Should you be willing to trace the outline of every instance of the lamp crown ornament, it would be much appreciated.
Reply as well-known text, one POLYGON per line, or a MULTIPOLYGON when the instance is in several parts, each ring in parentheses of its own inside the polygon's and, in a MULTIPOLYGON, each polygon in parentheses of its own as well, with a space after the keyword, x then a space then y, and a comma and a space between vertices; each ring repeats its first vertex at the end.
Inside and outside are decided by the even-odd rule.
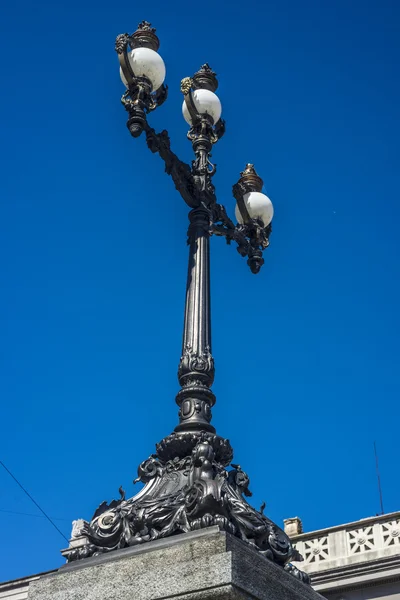
POLYGON ((261 192, 264 184, 263 180, 261 178, 257 173, 255 169, 253 164, 248 163, 245 168, 240 174, 240 178, 239 181, 244 188, 248 191, 261 192))
POLYGON ((216 73, 212 70, 208 63, 204 63, 200 68, 193 76, 193 85, 194 89, 206 89, 214 93, 218 87, 218 82, 216 73))
POLYGON ((133 33, 131 37, 132 43, 132 48, 136 48, 143 47, 151 49, 156 52, 158 51, 160 44, 159 38, 156 34, 156 29, 152 27, 150 23, 146 21, 142 21, 138 26, 137 30, 133 33))
POLYGON ((132 137, 139 137, 144 131, 148 148, 162 158, 167 173, 190 210, 188 233, 189 259, 184 320, 182 350, 178 371, 179 390, 176 396, 179 422, 174 431, 156 444, 156 452, 139 465, 137 481, 145 485, 135 496, 128 498, 120 487, 120 498, 100 505, 90 521, 80 521, 78 538, 75 534, 70 546, 62 552, 69 562, 214 525, 239 538, 270 560, 303 581, 308 582, 308 576, 291 565, 291 558, 298 557, 287 535, 265 515, 248 504, 246 498, 251 496, 249 478, 240 465, 232 463, 233 453, 229 440, 219 435, 212 424, 212 411, 216 398, 211 388, 215 374, 211 337, 210 276, 210 239, 213 235, 225 237, 228 244, 236 243, 239 254, 246 258, 252 273, 258 273, 264 262, 263 251, 268 247, 273 212, 271 200, 261 193, 263 182, 251 163, 246 165, 232 191, 237 203, 235 213, 239 221, 235 224, 228 216, 225 207, 218 203, 212 179, 217 169, 211 161, 211 149, 222 137, 225 131, 220 100, 215 93, 218 83, 215 73, 206 62, 193 76, 181 80, 181 90, 184 96, 183 115, 189 126, 188 137, 192 145, 194 158, 190 165, 180 160, 172 150, 167 130, 157 134, 148 122, 147 116, 167 99, 167 88, 164 84, 165 66, 158 53, 159 41, 150 23, 143 21, 133 35, 123 34, 117 37, 116 48, 120 65, 121 78, 126 88, 121 100, 128 114, 127 125, 132 137))

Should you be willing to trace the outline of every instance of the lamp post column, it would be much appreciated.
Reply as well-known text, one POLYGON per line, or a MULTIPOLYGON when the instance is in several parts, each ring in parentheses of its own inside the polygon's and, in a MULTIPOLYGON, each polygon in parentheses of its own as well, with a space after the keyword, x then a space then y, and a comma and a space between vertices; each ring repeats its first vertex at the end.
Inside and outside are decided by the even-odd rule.
POLYGON ((178 371, 178 378, 182 389, 177 393, 176 402, 180 408, 179 412, 180 422, 174 431, 204 431, 215 432, 215 428, 210 424, 211 418, 211 408, 215 403, 215 397, 210 388, 214 379, 214 362, 211 352, 211 318, 210 295, 210 251, 209 247, 210 229, 210 211, 202 205, 189 212, 189 219, 190 223, 188 232, 189 256, 182 350, 182 354, 178 371))

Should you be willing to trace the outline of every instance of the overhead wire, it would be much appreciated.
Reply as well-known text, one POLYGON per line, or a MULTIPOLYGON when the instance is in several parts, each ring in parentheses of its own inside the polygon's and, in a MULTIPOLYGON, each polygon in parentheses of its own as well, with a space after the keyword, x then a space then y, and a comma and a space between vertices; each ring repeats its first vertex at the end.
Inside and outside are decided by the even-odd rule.
MULTIPOLYGON (((1 509, 0 507, 0 512, 10 514, 33 517, 40 518, 46 518, 42 515, 41 515, 30 513, 23 512, 6 509, 1 509)), ((56 520, 68 522, 70 521, 68 519, 58 518, 52 517, 53 520, 56 520)))
POLYGON ((6 466, 1 460, 0 463, 6 471, 23 491, 28 497, 42 513, 44 516, 58 532, 69 545, 69 541, 66 537, 53 521, 23 486, 13 474, 6 466))

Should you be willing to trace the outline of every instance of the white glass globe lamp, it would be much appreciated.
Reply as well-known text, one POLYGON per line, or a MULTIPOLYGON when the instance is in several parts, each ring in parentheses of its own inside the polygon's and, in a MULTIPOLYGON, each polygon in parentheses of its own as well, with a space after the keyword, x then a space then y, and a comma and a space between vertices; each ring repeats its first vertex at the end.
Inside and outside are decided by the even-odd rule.
MULTIPOLYGON (((217 95, 213 92, 207 89, 198 89, 193 92, 193 98, 195 106, 199 114, 207 114, 212 117, 214 124, 218 122, 221 116, 222 108, 221 103, 217 95)), ((192 125, 192 120, 185 101, 184 100, 182 107, 183 116, 186 122, 190 125, 192 125)))
MULTIPOLYGON (((130 66, 133 72, 136 77, 147 77, 152 85, 152 90, 155 91, 161 87, 165 79, 166 73, 165 63, 159 54, 150 48, 142 47, 132 49, 128 56, 130 66)), ((120 77, 125 86, 128 87, 128 83, 120 66, 120 77)))
MULTIPOLYGON (((249 215, 253 219, 260 219, 266 228, 271 223, 274 212, 271 200, 264 194, 260 192, 249 192, 244 194, 243 199, 249 215)), ((241 225, 245 222, 237 204, 235 210, 235 215, 237 220, 241 225)))

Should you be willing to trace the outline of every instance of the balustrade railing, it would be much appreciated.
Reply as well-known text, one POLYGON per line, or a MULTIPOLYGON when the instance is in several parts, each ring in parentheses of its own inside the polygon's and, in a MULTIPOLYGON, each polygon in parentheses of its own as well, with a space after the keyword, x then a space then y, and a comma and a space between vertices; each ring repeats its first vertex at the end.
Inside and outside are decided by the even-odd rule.
POLYGON ((317 572, 356 563, 371 561, 396 555, 400 555, 400 512, 396 512, 364 519, 351 523, 317 531, 299 534, 291 537, 293 543, 303 557, 303 562, 295 563, 299 568, 309 573, 317 572))

